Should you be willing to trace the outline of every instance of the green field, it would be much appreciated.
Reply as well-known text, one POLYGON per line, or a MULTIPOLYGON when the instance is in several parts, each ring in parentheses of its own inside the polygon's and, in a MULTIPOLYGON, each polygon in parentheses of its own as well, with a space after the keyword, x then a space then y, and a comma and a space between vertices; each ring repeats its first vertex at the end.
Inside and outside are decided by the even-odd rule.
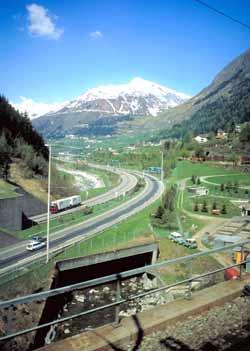
POLYGON ((208 216, 213 216, 211 212, 212 211, 213 203, 216 202, 217 208, 218 209, 222 210, 223 205, 227 206, 226 207, 226 214, 220 214, 219 217, 231 218, 231 217, 240 215, 240 208, 234 205, 227 199, 214 196, 206 196, 190 197, 188 193, 185 190, 183 199, 184 199, 183 203, 184 209, 190 212, 203 215, 205 216, 210 215, 208 216), (208 212, 203 212, 201 211, 203 204, 204 200, 206 201, 208 212), (196 212, 194 211, 195 203, 197 203, 200 210, 196 212))
POLYGON ((228 175, 220 177, 216 176, 206 179, 206 180, 215 184, 225 184, 229 182, 230 182, 233 184, 236 182, 238 182, 239 186, 250 186, 250 175, 248 174, 236 174, 234 175, 228 175))
POLYGON ((212 163, 204 162, 200 163, 196 163, 188 161, 180 161, 177 165, 172 174, 172 176, 175 180, 179 180, 190 177, 194 175, 198 177, 202 176, 206 176, 224 174, 235 174, 235 170, 221 167, 222 166, 217 166, 212 163))

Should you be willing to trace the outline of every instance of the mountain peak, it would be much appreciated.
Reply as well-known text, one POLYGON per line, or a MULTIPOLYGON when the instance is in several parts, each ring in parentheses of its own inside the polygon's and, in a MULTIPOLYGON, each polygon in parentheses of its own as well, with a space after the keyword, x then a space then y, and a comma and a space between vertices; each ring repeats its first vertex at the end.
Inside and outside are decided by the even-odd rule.
POLYGON ((71 101, 60 104, 50 104, 35 103, 33 100, 27 99, 20 104, 15 106, 23 111, 27 109, 29 115, 34 118, 43 115, 57 115, 71 113, 83 113, 88 112, 96 114, 98 116, 106 116, 133 115, 144 116, 148 115, 155 116, 169 108, 179 105, 191 97, 181 93, 140 77, 134 77, 131 81, 125 84, 100 86, 89 89, 82 94, 71 101), (40 108, 41 113, 36 110, 40 108))

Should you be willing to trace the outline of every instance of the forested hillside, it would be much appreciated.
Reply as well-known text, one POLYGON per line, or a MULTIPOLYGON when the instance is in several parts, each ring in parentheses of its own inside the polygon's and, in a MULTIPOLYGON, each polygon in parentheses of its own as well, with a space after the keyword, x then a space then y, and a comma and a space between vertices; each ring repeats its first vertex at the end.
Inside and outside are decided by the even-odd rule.
POLYGON ((177 122, 174 127, 168 130, 161 131, 161 137, 169 136, 170 137, 178 137, 182 136, 188 131, 192 130, 195 134, 215 131, 219 128, 229 131, 232 125, 239 124, 250 121, 250 51, 248 50, 228 65, 218 74, 210 85, 186 103, 173 109, 165 114, 164 118, 171 119, 177 122))
POLYGON ((0 178, 8 179, 10 165, 13 159, 22 159, 26 176, 29 177, 35 174, 46 174, 47 168, 48 150, 44 143, 43 139, 33 127, 28 117, 21 114, 13 108, 5 97, 0 95, 0 178))

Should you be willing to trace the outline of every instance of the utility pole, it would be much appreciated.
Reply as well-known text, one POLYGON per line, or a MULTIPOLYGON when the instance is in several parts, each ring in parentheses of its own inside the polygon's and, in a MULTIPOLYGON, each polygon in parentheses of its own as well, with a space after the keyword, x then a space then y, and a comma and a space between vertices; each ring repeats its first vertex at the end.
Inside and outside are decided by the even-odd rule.
POLYGON ((164 162, 164 154, 162 150, 161 153, 161 180, 163 183, 164 177, 164 168, 163 170, 164 162))
POLYGON ((50 262, 49 261, 49 243, 50 225, 50 200, 51 182, 51 145, 46 144, 49 150, 49 157, 48 174, 48 192, 47 209, 47 233, 46 250, 46 263, 50 262))

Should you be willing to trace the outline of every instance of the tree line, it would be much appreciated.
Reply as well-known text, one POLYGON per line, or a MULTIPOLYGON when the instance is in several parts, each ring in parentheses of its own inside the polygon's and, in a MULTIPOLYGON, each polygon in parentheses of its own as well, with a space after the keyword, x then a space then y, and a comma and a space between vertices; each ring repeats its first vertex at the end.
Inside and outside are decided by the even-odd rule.
POLYGON ((17 158, 23 160, 26 173, 25 171, 27 177, 37 174, 45 175, 47 172, 48 148, 45 146, 43 138, 40 135, 33 127, 27 115, 19 113, 14 107, 10 105, 8 101, 4 96, 0 95, 0 177, 7 180, 9 176, 10 165, 14 158, 17 158))

